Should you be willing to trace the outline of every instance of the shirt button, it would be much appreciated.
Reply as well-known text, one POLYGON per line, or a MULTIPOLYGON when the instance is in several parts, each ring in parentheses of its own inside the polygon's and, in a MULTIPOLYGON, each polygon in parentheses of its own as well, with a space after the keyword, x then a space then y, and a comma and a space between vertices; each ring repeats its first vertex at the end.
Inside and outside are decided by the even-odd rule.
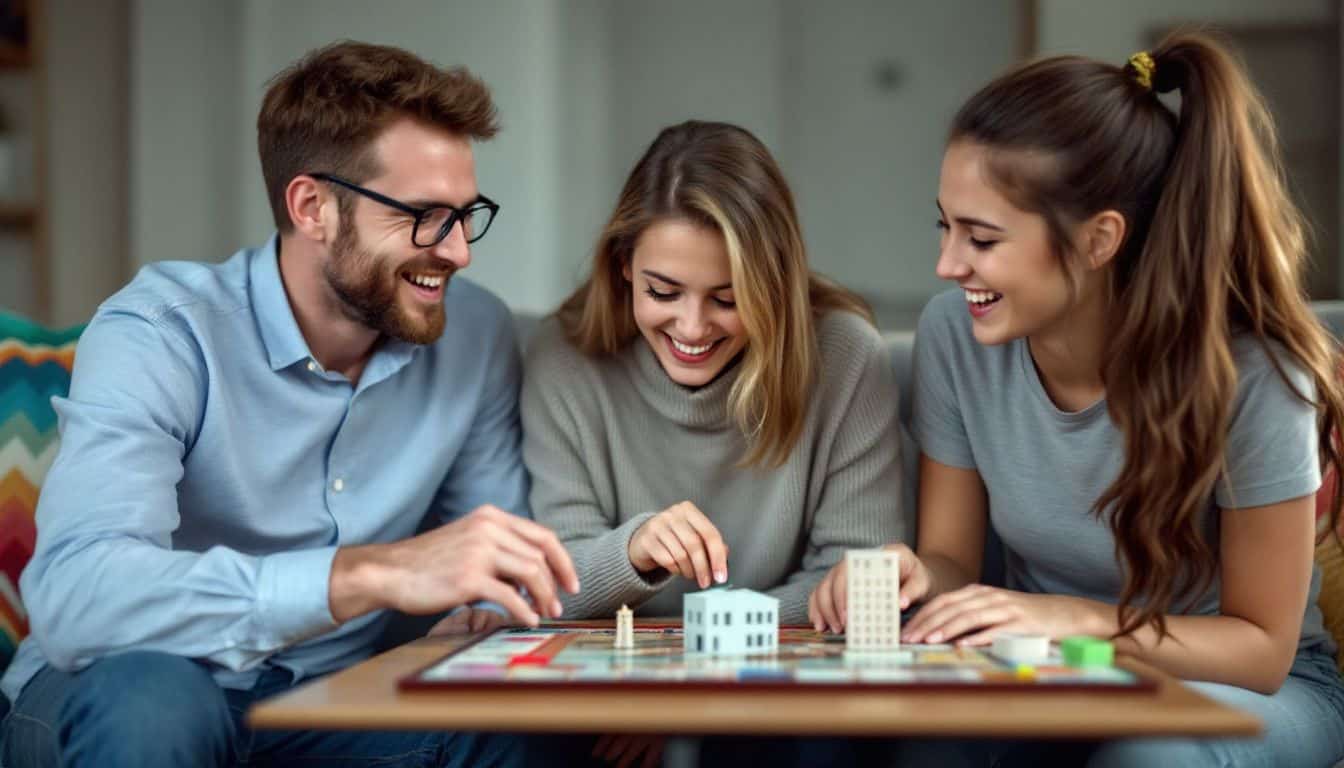
POLYGON ((318 372, 318 365, 315 361, 311 360, 307 364, 307 369, 311 372, 318 372))
POLYGON ((345 484, 342 478, 336 478, 332 483, 332 488, 335 492, 339 493, 343 491, 345 484))

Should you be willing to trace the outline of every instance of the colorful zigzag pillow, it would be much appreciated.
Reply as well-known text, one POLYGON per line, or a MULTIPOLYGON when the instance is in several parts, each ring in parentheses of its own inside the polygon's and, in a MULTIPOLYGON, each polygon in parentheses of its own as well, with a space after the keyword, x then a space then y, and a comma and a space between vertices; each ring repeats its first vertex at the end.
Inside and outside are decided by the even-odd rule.
POLYGON ((20 641, 28 632, 27 616, 18 593, 19 575, 33 553, 36 535, 34 519, 39 489, 56 455, 58 444, 56 415, 50 403, 51 397, 68 395, 76 342, 83 326, 52 332, 19 317, 0 312, 0 673, 7 667, 20 641))

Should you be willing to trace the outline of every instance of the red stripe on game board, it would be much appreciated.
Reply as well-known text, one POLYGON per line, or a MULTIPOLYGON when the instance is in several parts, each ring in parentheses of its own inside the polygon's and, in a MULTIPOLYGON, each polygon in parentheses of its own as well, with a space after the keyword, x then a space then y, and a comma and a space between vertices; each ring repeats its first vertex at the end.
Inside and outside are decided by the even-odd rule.
POLYGON ((534 648, 531 652, 514 656, 509 659, 508 666, 545 666, 578 636, 574 634, 562 634, 553 636, 534 648))
POLYGON ((535 649, 532 653, 536 655, 547 656, 545 657, 552 658, 557 655, 572 642, 577 639, 578 635, 566 633, 554 636, 535 649))

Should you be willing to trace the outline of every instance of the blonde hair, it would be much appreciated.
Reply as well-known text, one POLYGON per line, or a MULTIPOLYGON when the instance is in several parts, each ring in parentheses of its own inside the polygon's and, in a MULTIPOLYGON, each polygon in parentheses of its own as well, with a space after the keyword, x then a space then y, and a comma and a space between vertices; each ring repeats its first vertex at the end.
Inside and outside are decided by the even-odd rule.
POLYGON ((872 320, 867 304, 857 295, 810 271, 793 198, 778 166, 762 143, 744 129, 724 123, 689 121, 663 130, 633 169, 595 248, 591 275, 557 310, 561 325, 572 344, 593 358, 614 355, 639 334, 633 316, 632 290, 622 274, 643 231, 658 221, 683 220, 721 233, 728 254, 735 302, 748 339, 739 374, 729 394, 729 412, 749 442, 742 466, 783 464, 801 434, 819 357, 815 325, 820 314, 833 309, 850 311, 872 320))

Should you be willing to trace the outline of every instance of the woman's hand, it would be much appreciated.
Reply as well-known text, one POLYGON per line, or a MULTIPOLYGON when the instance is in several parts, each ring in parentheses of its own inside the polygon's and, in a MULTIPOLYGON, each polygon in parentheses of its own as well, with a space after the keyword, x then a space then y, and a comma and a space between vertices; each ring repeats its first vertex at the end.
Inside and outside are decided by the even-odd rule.
MULTIPOLYGON (((847 622, 847 581, 846 560, 842 561, 831 569, 809 597, 808 608, 809 620, 817 631, 829 630, 835 633, 843 631, 847 622)), ((923 563, 908 546, 902 543, 894 543, 883 548, 899 553, 899 605, 902 610, 925 597, 931 588, 931 574, 923 563)))
POLYGON ((648 572, 660 568, 696 581, 702 590, 714 583, 722 584, 727 581, 727 546, 718 530, 698 508, 687 500, 662 511, 639 527, 631 538, 628 547, 629 560, 639 572, 648 572))
POLYGON ((941 643, 956 639, 957 645, 987 645, 995 635, 1006 632, 1045 635, 1053 639, 1075 634, 1103 634, 1104 612, 1107 606, 1098 602, 1071 596, 1033 594, 976 584, 937 596, 922 608, 902 629, 902 642, 919 643, 941 643))

